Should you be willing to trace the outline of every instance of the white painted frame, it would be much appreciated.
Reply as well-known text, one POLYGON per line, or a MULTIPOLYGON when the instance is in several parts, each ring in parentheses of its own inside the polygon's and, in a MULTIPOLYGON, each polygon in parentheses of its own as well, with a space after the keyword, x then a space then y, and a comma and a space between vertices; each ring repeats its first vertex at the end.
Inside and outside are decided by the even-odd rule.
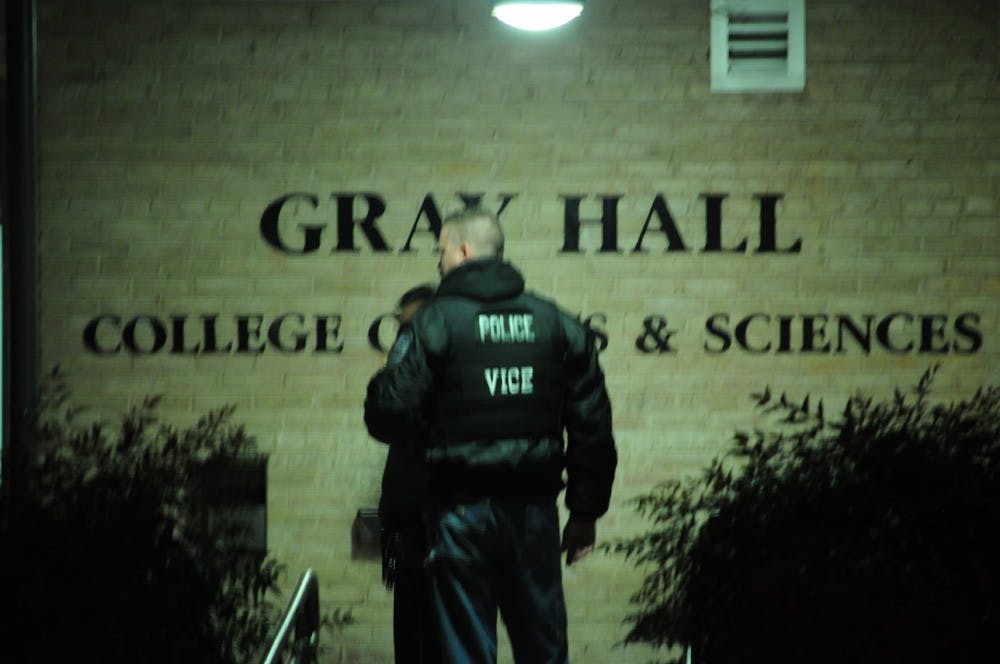
POLYGON ((798 92, 804 89, 806 80, 805 35, 805 0, 711 0, 711 92, 798 92), (781 71, 733 71, 729 59, 729 16, 736 13, 757 14, 766 14, 776 12, 788 13, 788 55, 785 68, 781 71))

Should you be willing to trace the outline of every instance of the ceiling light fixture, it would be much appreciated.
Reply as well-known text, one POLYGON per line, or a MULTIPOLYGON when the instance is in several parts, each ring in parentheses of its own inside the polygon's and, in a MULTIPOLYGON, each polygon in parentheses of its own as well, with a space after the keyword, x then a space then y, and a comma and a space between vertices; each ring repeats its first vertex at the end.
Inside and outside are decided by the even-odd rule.
POLYGON ((492 15, 502 22, 519 29, 533 31, 541 31, 555 28, 567 23, 581 14, 583 7, 583 2, 574 2, 547 0, 540 0, 528 1, 495 1, 492 15))

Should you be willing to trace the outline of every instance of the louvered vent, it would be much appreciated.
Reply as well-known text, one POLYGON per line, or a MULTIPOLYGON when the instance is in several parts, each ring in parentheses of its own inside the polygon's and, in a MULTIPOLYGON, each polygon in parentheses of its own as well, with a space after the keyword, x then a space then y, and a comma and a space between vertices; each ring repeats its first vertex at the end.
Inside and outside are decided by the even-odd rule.
POLYGON ((805 87, 804 15, 804 0, 712 0, 712 42, 711 46, 712 90, 725 92, 762 91, 800 91, 805 87))

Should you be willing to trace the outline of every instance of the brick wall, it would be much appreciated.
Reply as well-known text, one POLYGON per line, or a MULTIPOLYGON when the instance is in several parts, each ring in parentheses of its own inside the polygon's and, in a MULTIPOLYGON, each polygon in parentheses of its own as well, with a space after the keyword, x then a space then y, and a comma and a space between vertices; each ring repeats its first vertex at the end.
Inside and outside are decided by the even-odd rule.
MULTIPOLYGON (((997 5, 984 0, 815 1, 807 7, 807 87, 801 94, 710 94, 708 1, 592 0, 579 20, 552 34, 516 34, 490 18, 484 4, 451 0, 303 2, 96 2, 41 0, 39 23, 43 364, 67 368, 80 400, 109 415, 151 392, 163 392, 166 413, 182 422, 229 401, 270 456, 269 544, 294 576, 307 565, 317 569, 324 604, 353 606, 359 623, 347 631, 329 661, 389 662, 391 652, 390 603, 373 564, 350 561, 349 530, 356 508, 375 504, 385 450, 367 437, 362 420, 363 387, 383 358, 367 344, 368 327, 408 286, 437 279, 429 221, 418 213, 428 193, 442 213, 460 206, 455 192, 483 193, 489 206, 516 192, 502 216, 510 257, 524 272, 531 287, 594 319, 609 341, 602 358, 613 402, 621 461, 612 510, 598 525, 603 539, 643 528, 624 503, 659 480, 693 472, 727 445, 733 429, 754 422, 748 393, 765 385, 838 402, 859 388, 883 395, 895 385, 910 386, 932 362, 940 362, 939 397, 958 397, 995 378, 1000 368, 1000 115, 997 5), (375 251, 359 227, 352 232, 355 251, 337 251, 337 194, 375 193, 387 206, 376 224, 391 250, 375 251), (600 218, 602 197, 618 197, 618 252, 601 252, 601 226, 583 223, 577 253, 563 252, 566 196, 582 196, 580 217, 600 218), (889 328, 895 353, 874 340, 868 353, 848 338, 837 353, 835 314, 879 321, 896 312, 913 315, 889 328), (302 255, 280 250, 265 241, 259 226, 267 205, 294 191, 314 195, 285 204, 276 231, 293 252, 307 247, 305 225, 321 229, 317 250, 302 255), (776 193, 776 248, 801 240, 799 253, 757 253, 761 193, 776 193), (746 251, 705 252, 707 194, 723 194, 721 245, 729 249, 747 237, 746 251), (638 253, 633 251, 657 195, 665 201, 687 250, 670 251, 655 214, 638 253), (275 318, 292 312, 279 343, 292 348, 295 332, 309 333, 303 352, 253 351, 275 318), (803 351, 803 316, 824 316, 831 351, 803 351), (753 313, 748 344, 768 352, 751 353, 705 329, 708 318, 731 340, 738 321, 753 313), (928 347, 949 346, 947 353, 921 352, 921 315, 940 316, 945 330, 928 347), (203 317, 214 315, 219 347, 233 340, 233 352, 182 352, 205 342, 203 317), (655 337, 642 337, 650 316, 666 318, 672 352, 656 352, 655 337), (134 344, 144 352, 113 351, 136 316, 134 344), (86 349, 83 330, 101 314, 94 343, 105 355, 86 349), (316 317, 326 320, 327 351, 317 352, 316 317), (184 345, 174 352, 173 320, 184 316, 184 345), (168 338, 155 353, 153 320, 161 321, 168 338), (790 325, 789 351, 781 350, 781 326, 790 325), (245 353, 238 349, 239 316, 245 329, 245 353), (410 253, 401 251, 415 224, 410 253)), ((572 656, 577 663, 647 661, 643 648, 612 649, 640 576, 620 560, 596 555, 566 573, 572 656)), ((359 218, 368 209, 359 197, 352 211, 359 218)))

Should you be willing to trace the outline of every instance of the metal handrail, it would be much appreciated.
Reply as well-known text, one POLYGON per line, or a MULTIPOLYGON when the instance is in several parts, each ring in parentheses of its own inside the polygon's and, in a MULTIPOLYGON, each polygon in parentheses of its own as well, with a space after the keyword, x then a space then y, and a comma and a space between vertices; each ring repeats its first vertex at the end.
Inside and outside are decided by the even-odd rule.
POLYGON ((277 664, 282 661, 280 658, 288 643, 292 628, 295 627, 292 654, 288 664, 315 664, 317 660, 319 640, 319 594, 317 577, 310 567, 301 575, 294 592, 283 614, 278 631, 262 664, 277 664))

